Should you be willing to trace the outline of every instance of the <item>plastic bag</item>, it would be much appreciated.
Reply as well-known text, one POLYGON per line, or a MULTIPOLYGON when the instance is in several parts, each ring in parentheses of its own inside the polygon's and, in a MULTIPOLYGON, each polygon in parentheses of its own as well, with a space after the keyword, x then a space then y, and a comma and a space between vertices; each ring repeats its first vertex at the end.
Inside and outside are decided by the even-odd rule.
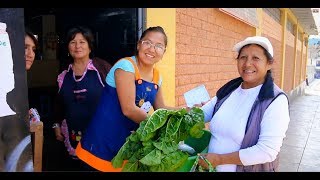
POLYGON ((30 123, 40 122, 40 116, 37 110, 38 109, 32 108, 29 110, 29 119, 30 123))

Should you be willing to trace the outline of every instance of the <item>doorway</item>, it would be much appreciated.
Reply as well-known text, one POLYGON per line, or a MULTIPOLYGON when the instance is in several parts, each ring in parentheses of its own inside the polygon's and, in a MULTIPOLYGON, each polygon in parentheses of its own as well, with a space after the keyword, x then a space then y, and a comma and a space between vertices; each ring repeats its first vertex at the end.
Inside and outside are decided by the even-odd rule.
POLYGON ((141 33, 144 28, 144 14, 142 9, 134 8, 41 8, 25 8, 24 13, 25 27, 33 32, 38 37, 39 45, 39 50, 36 54, 36 59, 31 69, 27 72, 28 88, 29 108, 37 108, 44 124, 43 170, 44 171, 60 171, 62 162, 60 158, 61 153, 65 153, 64 144, 56 141, 52 127, 54 119, 53 109, 55 96, 58 90, 56 78, 69 64, 66 40, 66 34, 69 28, 80 25, 85 26, 92 30, 95 37, 95 41, 93 55, 105 60, 113 65, 120 58, 134 55, 136 48, 136 44, 141 33))

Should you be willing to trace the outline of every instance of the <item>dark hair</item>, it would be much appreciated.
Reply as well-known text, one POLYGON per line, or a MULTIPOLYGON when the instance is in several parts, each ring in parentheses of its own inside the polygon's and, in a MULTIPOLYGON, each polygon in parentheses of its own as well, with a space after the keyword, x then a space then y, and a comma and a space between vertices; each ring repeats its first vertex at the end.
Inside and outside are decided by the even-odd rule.
POLYGON ((69 30, 67 34, 66 41, 68 45, 70 42, 71 41, 75 38, 76 34, 81 33, 87 41, 90 49, 91 49, 91 53, 93 51, 94 47, 94 37, 92 32, 89 28, 81 26, 76 26, 78 27, 74 27, 69 30))
POLYGON ((156 26, 154 27, 150 27, 143 32, 140 38, 140 40, 143 39, 148 32, 159 32, 163 34, 164 36, 165 48, 167 45, 167 37, 166 33, 165 33, 163 28, 160 26, 156 26))
POLYGON ((38 41, 35 36, 30 30, 26 30, 25 33, 25 38, 27 36, 31 38, 35 45, 36 49, 38 48, 38 41))

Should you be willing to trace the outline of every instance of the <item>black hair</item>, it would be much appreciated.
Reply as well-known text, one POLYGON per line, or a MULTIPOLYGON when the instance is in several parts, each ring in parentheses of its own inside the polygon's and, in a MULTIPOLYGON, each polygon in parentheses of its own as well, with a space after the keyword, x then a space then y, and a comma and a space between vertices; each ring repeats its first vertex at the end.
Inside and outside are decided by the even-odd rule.
POLYGON ((93 56, 92 52, 94 48, 94 37, 92 32, 89 28, 82 26, 78 26, 71 28, 68 32, 66 38, 67 45, 75 38, 76 34, 81 33, 87 41, 90 49, 91 49, 90 58, 94 57, 93 56))
POLYGON ((164 36, 165 48, 167 45, 167 36, 164 30, 161 26, 156 26, 154 27, 150 27, 143 32, 139 40, 139 41, 145 37, 148 32, 159 32, 163 34, 164 36))
POLYGON ((38 41, 35 36, 30 30, 26 30, 25 32, 25 36, 27 36, 31 38, 35 45, 36 49, 38 49, 38 41))

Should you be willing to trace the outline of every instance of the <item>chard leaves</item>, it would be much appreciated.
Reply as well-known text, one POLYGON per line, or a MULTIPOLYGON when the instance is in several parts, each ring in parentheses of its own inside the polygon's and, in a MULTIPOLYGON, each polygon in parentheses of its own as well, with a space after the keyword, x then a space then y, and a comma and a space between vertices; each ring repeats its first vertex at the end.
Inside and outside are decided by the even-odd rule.
POLYGON ((140 123, 139 128, 126 139, 126 143, 120 149, 117 154, 112 160, 112 165, 115 167, 121 167, 125 159, 129 161, 123 167, 122 171, 139 172, 170 172, 174 171, 183 165, 187 160, 188 154, 178 149, 178 143, 183 140, 187 139, 189 136, 196 137, 200 137, 203 135, 204 121, 204 116, 203 112, 200 108, 194 107, 188 112, 184 109, 173 111, 175 110, 159 109, 157 110, 144 121, 140 123))

